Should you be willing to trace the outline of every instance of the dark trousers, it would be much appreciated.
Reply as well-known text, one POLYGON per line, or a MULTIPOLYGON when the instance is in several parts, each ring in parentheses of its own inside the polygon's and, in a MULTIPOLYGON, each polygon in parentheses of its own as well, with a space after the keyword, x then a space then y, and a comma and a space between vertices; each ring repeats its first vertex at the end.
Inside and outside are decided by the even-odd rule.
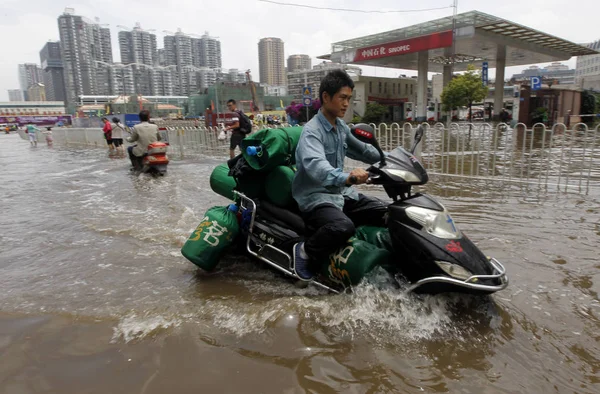
POLYGON ((135 145, 133 146, 129 146, 127 149, 129 157, 133 167, 137 170, 141 170, 142 166, 142 162, 143 156, 141 157, 136 156, 133 152, 133 149, 135 145))
POLYGON ((354 235, 357 226, 368 225, 385 227, 385 215, 387 211, 387 205, 377 199, 360 194, 358 201, 346 197, 343 211, 330 204, 319 205, 311 211, 303 214, 306 230, 305 250, 312 261, 323 259, 335 251, 347 240, 354 235))

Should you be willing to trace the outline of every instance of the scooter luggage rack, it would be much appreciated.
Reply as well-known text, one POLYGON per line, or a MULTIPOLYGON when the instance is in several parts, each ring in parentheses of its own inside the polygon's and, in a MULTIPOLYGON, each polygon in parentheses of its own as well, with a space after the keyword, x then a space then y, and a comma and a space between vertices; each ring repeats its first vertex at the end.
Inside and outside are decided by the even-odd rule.
POLYGON ((468 278, 463 280, 441 276, 436 276, 422 279, 408 287, 407 292, 411 292, 425 284, 434 283, 442 283, 455 285, 455 286, 467 288, 473 290, 485 291, 490 293, 502 290, 508 286, 509 281, 504 267, 496 258, 490 258, 490 262, 494 268, 494 274, 490 275, 473 275, 468 278), (473 283, 483 279, 499 279, 502 284, 495 286, 485 285, 473 283))
MULTIPOLYGON (((248 231, 248 236, 246 242, 246 248, 248 253, 288 276, 301 280, 293 273, 292 266, 292 257, 287 253, 267 243, 266 243, 256 251, 252 250, 251 245, 252 238, 259 242, 261 241, 254 236, 253 231, 257 206, 254 201, 240 192, 234 190, 234 195, 239 198, 239 207, 243 210, 251 209, 252 214, 248 231), (284 257, 287 262, 289 269, 283 267, 264 256, 264 252, 269 250, 284 257)), ((315 280, 311 280, 310 282, 324 289, 334 293, 338 293, 340 292, 326 285, 315 280)))

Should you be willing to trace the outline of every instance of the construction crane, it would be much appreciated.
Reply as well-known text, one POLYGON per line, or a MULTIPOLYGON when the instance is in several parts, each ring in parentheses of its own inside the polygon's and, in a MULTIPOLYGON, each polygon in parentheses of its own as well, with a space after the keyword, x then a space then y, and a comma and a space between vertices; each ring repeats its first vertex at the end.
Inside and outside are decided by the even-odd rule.
POLYGON ((256 91, 256 87, 253 81, 252 80, 250 72, 252 70, 248 69, 245 73, 248 81, 251 93, 252 99, 252 112, 255 113, 260 111, 258 104, 257 96, 256 91))

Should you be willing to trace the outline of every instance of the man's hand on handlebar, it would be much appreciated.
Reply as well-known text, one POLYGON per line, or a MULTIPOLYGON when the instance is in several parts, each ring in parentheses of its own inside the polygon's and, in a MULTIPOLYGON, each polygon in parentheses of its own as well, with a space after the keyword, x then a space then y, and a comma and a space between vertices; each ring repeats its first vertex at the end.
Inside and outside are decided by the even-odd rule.
POLYGON ((365 170, 360 168, 352 170, 349 176, 346 181, 346 185, 358 184, 362 184, 366 183, 369 177, 369 173, 365 170))

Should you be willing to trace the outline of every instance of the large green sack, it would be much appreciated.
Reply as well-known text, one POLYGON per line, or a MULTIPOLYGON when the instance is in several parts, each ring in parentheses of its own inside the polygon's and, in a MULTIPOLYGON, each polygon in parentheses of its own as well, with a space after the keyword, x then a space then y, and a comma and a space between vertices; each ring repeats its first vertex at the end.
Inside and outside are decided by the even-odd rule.
POLYGON ((233 189, 235 189, 243 193, 250 198, 262 197, 264 193, 263 192, 265 180, 266 178, 264 174, 251 174, 236 182, 235 178, 229 175, 229 167, 225 164, 221 164, 215 167, 210 177, 210 185, 212 190, 216 193, 229 199, 234 199, 233 189))
POLYGON ((377 266, 387 264, 390 258, 390 252, 384 249, 381 249, 365 241, 353 237, 348 240, 346 244, 330 255, 328 261, 321 264, 320 274, 332 281, 347 287, 357 285, 364 277, 368 273, 377 266))
POLYGON ((235 179, 228 175, 229 171, 229 167, 225 164, 220 164, 214 168, 211 174, 210 179, 210 186, 213 192, 218 194, 231 200, 235 199, 234 198, 233 190, 235 189, 236 183, 235 179))
POLYGON ((390 234, 389 229, 382 227, 370 226, 361 226, 356 229, 355 237, 360 240, 365 241, 381 249, 385 249, 392 253, 394 251, 390 234))
POLYGON ((278 166, 269 172, 266 178, 265 187, 265 196, 268 201, 280 207, 285 208, 290 206, 294 201, 292 195, 292 183, 295 173, 295 168, 286 166, 278 166))
POLYGON ((236 204, 232 204, 228 207, 213 207, 208 210, 201 222, 190 236, 180 251, 186 258, 199 267, 209 272, 216 267, 221 256, 234 241, 239 231, 239 226, 236 214, 237 208, 236 204))
POLYGON ((257 132, 242 140, 241 144, 243 156, 251 167, 256 170, 263 171, 269 171, 278 166, 295 164, 295 151, 303 128, 302 126, 272 129, 264 129, 257 132), (252 146, 259 148, 260 152, 256 155, 249 155, 246 148, 252 146))

